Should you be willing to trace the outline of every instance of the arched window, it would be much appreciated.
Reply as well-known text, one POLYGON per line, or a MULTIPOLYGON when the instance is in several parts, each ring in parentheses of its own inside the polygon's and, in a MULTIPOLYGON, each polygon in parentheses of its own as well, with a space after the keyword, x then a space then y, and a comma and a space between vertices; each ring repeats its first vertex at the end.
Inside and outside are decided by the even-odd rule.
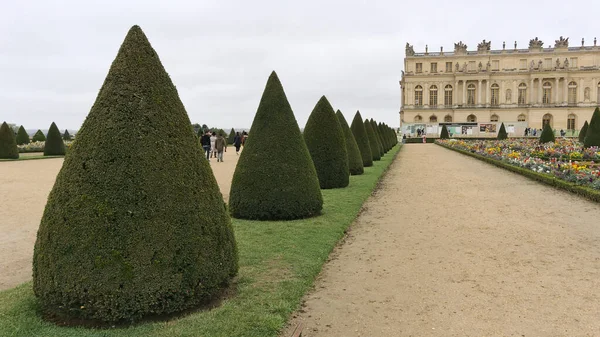
POLYGON ((526 99, 527 89, 527 85, 524 83, 520 83, 518 87, 518 104, 521 105, 525 105, 527 100, 526 99))
POLYGON ((454 120, 453 119, 451 115, 446 115, 444 118, 444 122, 449 123, 450 123, 454 120))
POLYGON ((494 106, 498 106, 499 104, 499 85, 495 83, 491 85, 491 105, 494 106))
POLYGON ((492 116, 491 114, 490 121, 493 122, 498 122, 499 120, 499 116, 497 114, 493 114, 492 116))
POLYGON ((437 86, 433 85, 431 85, 429 91, 430 91, 429 100, 429 105, 433 107, 437 106, 438 100, 438 91, 437 86))
POLYGON ((526 120, 526 115, 524 114, 520 114, 517 119, 520 122, 525 122, 526 120))
POLYGON ((575 130, 576 121, 576 117, 574 114, 570 114, 568 115, 567 124, 567 129, 570 130, 575 130))
POLYGON ((451 85, 446 85, 445 88, 444 101, 444 105, 447 106, 452 106, 453 104, 453 89, 451 85))
POLYGON ((415 88, 415 97, 414 102, 416 106, 422 106, 423 104, 423 89, 421 85, 417 85, 415 88))
POLYGON ((577 100, 577 86, 576 82, 573 81, 568 84, 568 103, 571 104, 576 104, 577 100))
POLYGON ((545 104, 551 104, 551 101, 552 87, 550 82, 544 82, 543 85, 543 99, 542 103, 545 104))
POLYGON ((420 115, 416 115, 414 118, 414 122, 422 122, 423 119, 422 118, 420 115))
POLYGON ((472 83, 467 86, 467 105, 475 105, 475 94, 476 92, 475 85, 472 83))
POLYGON ((477 119, 475 115, 472 114, 467 117, 467 122, 477 122, 477 119))
POLYGON ((437 123, 437 116, 433 115, 432 114, 429 118, 430 123, 437 123))
POLYGON ((542 126, 546 126, 544 125, 548 124, 552 127, 553 116, 550 114, 546 114, 543 116, 542 125, 542 126))

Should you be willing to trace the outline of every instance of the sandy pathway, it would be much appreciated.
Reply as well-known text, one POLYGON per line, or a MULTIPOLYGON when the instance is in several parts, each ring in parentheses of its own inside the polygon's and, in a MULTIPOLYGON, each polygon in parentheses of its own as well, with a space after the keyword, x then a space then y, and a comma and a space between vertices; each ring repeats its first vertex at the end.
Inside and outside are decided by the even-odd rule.
MULTIPOLYGON (((63 159, 44 159, 35 160, 0 162, 0 290, 10 288, 31 279, 31 262, 36 235, 49 192, 62 165, 63 159)), ((224 163, 219 163, 213 158, 210 163, 222 193, 227 202, 230 189, 232 176, 239 157, 235 155, 235 148, 229 147, 229 152, 224 153, 224 163)))
POLYGON ((555 190, 514 174, 432 144, 433 145, 406 145, 385 179, 382 189, 365 204, 366 210, 356 221, 345 243, 334 252, 315 285, 315 290, 305 298, 305 304, 292 323, 305 322, 304 336, 600 336, 600 206, 568 193, 555 190))

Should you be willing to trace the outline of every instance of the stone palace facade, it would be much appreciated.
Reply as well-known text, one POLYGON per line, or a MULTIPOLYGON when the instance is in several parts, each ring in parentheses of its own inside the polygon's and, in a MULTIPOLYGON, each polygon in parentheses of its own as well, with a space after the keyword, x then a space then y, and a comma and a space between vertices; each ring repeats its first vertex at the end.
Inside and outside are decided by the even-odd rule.
POLYGON ((569 47, 569 40, 562 37, 550 48, 544 48, 542 41, 537 38, 531 40, 528 49, 517 49, 516 41, 513 48, 507 48, 504 42, 501 50, 491 50, 491 42, 482 41, 475 51, 469 51, 463 42, 455 43, 454 52, 429 52, 427 47, 424 53, 415 53, 412 46, 407 43, 401 82, 401 105, 400 116, 401 124, 416 124, 463 123, 470 124, 488 122, 513 122, 539 129, 547 122, 555 129, 579 130, 585 121, 590 119, 594 109, 600 103, 600 48, 594 38, 593 46, 584 46, 584 40, 578 47, 569 47))

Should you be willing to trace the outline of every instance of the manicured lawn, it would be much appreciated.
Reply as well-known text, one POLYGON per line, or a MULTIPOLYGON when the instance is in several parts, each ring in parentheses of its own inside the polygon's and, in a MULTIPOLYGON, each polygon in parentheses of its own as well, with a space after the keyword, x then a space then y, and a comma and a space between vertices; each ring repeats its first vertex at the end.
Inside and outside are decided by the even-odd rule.
POLYGON ((43 152, 37 152, 33 153, 20 153, 20 155, 18 159, 0 159, 0 162, 5 161, 15 161, 32 160, 43 159, 60 158, 64 158, 64 156, 45 156, 44 157, 43 152))
POLYGON ((400 147, 396 146, 371 168, 365 168, 364 175, 351 177, 350 186, 343 189, 323 190, 324 210, 321 216, 304 220, 263 222, 233 219, 233 223, 240 256, 240 269, 236 287, 236 294, 213 310, 196 312, 181 318, 165 322, 148 323, 126 328, 97 330, 67 327, 59 327, 41 320, 37 313, 37 305, 29 282, 15 288, 0 292, 0 336, 95 336, 99 337, 154 336, 277 336, 293 311, 297 309, 303 295, 309 290, 331 251, 357 215, 364 201, 368 198, 382 174, 391 163, 400 147))

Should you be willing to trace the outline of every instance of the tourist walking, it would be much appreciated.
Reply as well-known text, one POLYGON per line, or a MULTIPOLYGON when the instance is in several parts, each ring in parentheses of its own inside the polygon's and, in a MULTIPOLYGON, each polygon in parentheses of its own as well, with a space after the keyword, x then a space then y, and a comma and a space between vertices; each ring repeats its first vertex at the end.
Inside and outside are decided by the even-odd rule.
POLYGON ((202 147, 205 152, 206 158, 209 162, 210 160, 210 155, 211 145, 210 134, 211 133, 207 132, 203 134, 201 138, 201 143, 202 147))
POLYGON ((215 144, 217 138, 216 136, 216 132, 213 132, 210 138, 211 153, 211 157, 215 158, 216 157, 216 153, 215 144))
POLYGON ((242 144, 242 138, 239 132, 237 132, 234 138, 234 139, 233 143, 236 149, 236 155, 239 155, 239 151, 242 144))
POLYGON ((215 147, 217 159, 217 162, 223 162, 223 152, 226 151, 227 143, 225 138, 219 133, 216 137, 215 143, 215 147))
POLYGON ((245 146, 245 142, 247 141, 248 135, 246 131, 243 131, 242 136, 242 146, 245 146))

